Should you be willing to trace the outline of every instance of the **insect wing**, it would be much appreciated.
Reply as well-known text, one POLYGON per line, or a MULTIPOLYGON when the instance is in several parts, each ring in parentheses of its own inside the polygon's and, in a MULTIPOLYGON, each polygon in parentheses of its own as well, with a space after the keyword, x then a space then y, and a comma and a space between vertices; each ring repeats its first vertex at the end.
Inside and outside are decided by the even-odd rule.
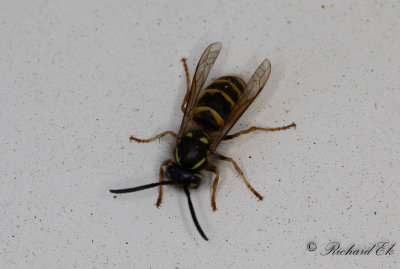
POLYGON ((246 86, 245 90, 241 96, 227 119, 225 124, 215 135, 212 142, 210 146, 210 150, 214 152, 221 141, 226 135, 236 122, 250 105, 255 99, 264 87, 270 75, 271 71, 271 64, 269 60, 265 59, 258 67, 246 86))
POLYGON ((206 80, 211 69, 215 62, 222 47, 222 45, 220 42, 216 42, 209 45, 203 53, 198 63, 192 82, 190 90, 189 95, 184 114, 178 135, 178 138, 180 138, 184 135, 187 130, 189 123, 193 116, 193 109, 197 101, 200 92, 203 87, 206 80))

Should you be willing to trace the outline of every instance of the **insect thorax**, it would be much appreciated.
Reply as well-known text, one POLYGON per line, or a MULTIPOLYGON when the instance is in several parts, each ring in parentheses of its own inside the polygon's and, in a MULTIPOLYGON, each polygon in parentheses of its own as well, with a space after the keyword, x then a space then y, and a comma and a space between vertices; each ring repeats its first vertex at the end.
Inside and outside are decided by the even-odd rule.
POLYGON ((199 100, 194 111, 193 119, 206 130, 216 131, 224 125, 226 120, 240 96, 244 92, 245 84, 241 78, 234 76, 225 76, 214 80, 203 90, 199 97, 199 100))
POLYGON ((186 169, 191 170, 198 170, 203 168, 208 164, 208 159, 210 140, 209 136, 204 132, 197 130, 195 131, 190 131, 185 134, 185 136, 180 139, 175 150, 175 158, 178 165, 186 169))

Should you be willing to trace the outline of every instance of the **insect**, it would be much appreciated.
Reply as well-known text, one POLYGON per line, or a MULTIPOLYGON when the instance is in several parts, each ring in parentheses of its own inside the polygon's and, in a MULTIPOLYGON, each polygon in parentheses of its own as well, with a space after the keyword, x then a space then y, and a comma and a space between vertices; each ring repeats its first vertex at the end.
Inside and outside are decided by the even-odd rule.
POLYGON ((168 131, 161 133, 150 139, 141 139, 131 136, 129 140, 141 143, 147 143, 168 135, 176 137, 176 146, 174 150, 174 160, 169 159, 162 162, 159 172, 159 182, 149 184, 132 188, 112 190, 109 192, 119 194, 140 191, 158 186, 158 198, 156 204, 157 208, 162 204, 163 190, 162 186, 174 184, 183 188, 188 200, 188 204, 193 221, 199 233, 204 239, 208 240, 197 219, 190 196, 189 190, 199 187, 203 177, 200 171, 204 169, 213 172, 215 176, 212 187, 211 206, 213 210, 217 210, 216 203, 216 192, 220 174, 217 166, 211 164, 211 158, 230 162, 242 178, 247 187, 260 200, 264 199, 248 182, 243 172, 232 158, 224 156, 215 151, 222 140, 228 140, 257 130, 266 131, 278 131, 296 127, 295 123, 286 126, 274 128, 253 127, 228 136, 228 132, 255 99, 264 87, 270 75, 271 69, 270 61, 266 59, 261 63, 247 84, 238 76, 223 76, 212 81, 203 89, 205 83, 209 73, 222 47, 221 42, 216 42, 209 45, 202 55, 198 63, 190 87, 190 77, 185 57, 182 60, 186 76, 187 88, 181 109, 184 114, 178 134, 168 131), (169 180, 164 181, 164 169, 166 165, 166 174, 169 180))

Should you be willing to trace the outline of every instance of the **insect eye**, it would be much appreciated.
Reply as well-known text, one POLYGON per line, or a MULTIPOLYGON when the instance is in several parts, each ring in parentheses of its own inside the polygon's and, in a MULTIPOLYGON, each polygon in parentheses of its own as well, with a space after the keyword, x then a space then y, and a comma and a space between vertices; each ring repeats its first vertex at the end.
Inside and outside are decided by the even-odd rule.
POLYGON ((195 188, 199 187, 202 177, 203 177, 202 174, 198 173, 194 173, 194 175, 193 173, 190 179, 189 187, 191 188, 195 188))

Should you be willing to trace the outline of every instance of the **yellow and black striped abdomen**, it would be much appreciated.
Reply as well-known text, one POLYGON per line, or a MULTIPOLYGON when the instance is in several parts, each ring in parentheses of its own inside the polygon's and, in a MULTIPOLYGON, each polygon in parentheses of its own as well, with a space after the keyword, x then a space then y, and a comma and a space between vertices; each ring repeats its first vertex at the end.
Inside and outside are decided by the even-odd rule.
POLYGON ((194 110, 193 120, 200 124, 204 129, 209 130, 216 131, 225 124, 225 120, 229 115, 240 96, 243 93, 245 85, 241 78, 234 76, 224 76, 212 81, 201 93, 196 107, 194 110))

